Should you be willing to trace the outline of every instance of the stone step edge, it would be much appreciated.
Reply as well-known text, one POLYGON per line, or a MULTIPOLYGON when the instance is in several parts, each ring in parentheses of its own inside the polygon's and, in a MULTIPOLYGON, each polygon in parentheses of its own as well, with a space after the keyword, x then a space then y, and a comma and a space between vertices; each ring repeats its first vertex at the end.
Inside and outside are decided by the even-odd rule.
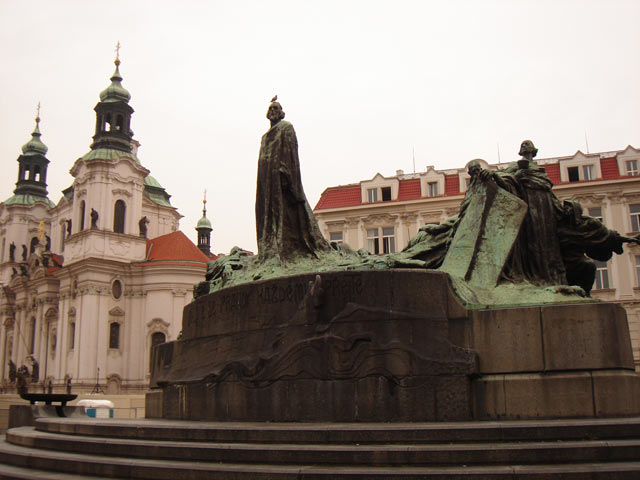
POLYGON ((412 456, 415 463, 420 465, 462 463, 481 465, 494 465, 517 462, 525 464, 533 464, 539 461, 537 455, 552 457, 547 463, 598 461, 610 460, 615 461, 635 460, 640 458, 640 439, 628 440, 545 442, 519 442, 504 444, 434 444, 420 445, 404 444, 378 445, 274 444, 186 442, 130 439, 112 439, 107 442, 102 438, 82 436, 69 436, 37 431, 30 427, 20 427, 9 430, 6 435, 7 443, 40 450, 85 454, 97 454, 105 457, 114 456, 151 459, 155 458, 170 459, 181 461, 186 457, 193 461, 214 462, 232 458, 234 462, 250 463, 289 464, 309 463, 335 465, 356 462, 367 464, 404 465, 412 460, 407 457, 412 456), (377 455, 382 455, 383 459, 377 460, 377 455))
POLYGON ((104 480, 105 476, 90 476, 78 474, 64 473, 26 468, 7 464, 0 464, 0 479, 5 480, 81 480, 104 480))
POLYGON ((391 443, 399 441, 421 442, 428 443, 450 441, 501 441, 534 440, 640 438, 640 417, 625 418, 487 422, 346 424, 270 423, 236 422, 197 422, 150 420, 111 420, 48 418, 40 418, 35 421, 36 429, 46 432, 107 437, 144 438, 162 440, 201 441, 245 441, 270 443, 280 441, 291 443, 304 443, 310 441, 321 443, 391 443))
POLYGON ((186 474, 190 478, 206 480, 229 474, 236 479, 248 474, 247 479, 272 478, 274 474, 281 478, 301 479, 324 478, 328 479, 344 476, 348 478, 426 478, 430 476, 434 478, 492 478, 517 475, 559 475, 564 479, 570 479, 572 474, 577 474, 577 478, 584 478, 584 473, 605 474, 603 475, 627 473, 635 475, 625 478, 636 478, 640 471, 640 461, 627 462, 546 465, 479 466, 439 467, 329 467, 308 466, 227 464, 219 463, 204 465, 200 462, 187 462, 178 469, 174 461, 150 460, 141 460, 134 462, 126 458, 112 457, 106 458, 66 453, 36 452, 31 449, 8 444, 4 441, 0 441, 0 459, 2 463, 27 467, 34 467, 38 470, 53 471, 72 474, 79 470, 85 475, 96 475, 98 471, 103 477, 114 478, 157 478, 158 473, 163 478, 173 478, 168 475, 186 474))

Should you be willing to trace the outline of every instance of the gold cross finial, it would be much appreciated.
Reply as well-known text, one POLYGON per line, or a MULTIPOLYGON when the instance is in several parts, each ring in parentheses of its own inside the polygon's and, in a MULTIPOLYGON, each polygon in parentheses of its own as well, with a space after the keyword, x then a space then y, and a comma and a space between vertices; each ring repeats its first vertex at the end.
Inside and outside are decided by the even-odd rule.
POLYGON ((203 206, 203 216, 206 216, 206 204, 207 202, 206 197, 206 193, 207 191, 205 187, 204 191, 203 206))
POLYGON ((120 63, 119 55, 119 51, 121 47, 119 40, 118 39, 117 44, 115 50, 116 54, 116 58, 115 61, 116 65, 119 65, 120 63))
POLYGON ((40 120, 40 109, 41 107, 40 100, 37 105, 37 114, 36 119, 35 119, 38 124, 40 120))

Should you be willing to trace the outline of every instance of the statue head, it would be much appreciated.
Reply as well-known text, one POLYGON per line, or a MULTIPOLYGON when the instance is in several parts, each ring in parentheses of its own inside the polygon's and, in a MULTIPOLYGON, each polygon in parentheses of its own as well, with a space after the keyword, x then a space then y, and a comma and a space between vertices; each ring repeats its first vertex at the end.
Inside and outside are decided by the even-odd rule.
POLYGON ((525 140, 521 143, 521 147, 519 153, 523 158, 530 160, 537 155, 538 149, 536 148, 531 140, 525 140))
POLYGON ((266 116, 270 121, 272 126, 276 124, 285 117, 285 115, 279 102, 273 101, 270 105, 267 112, 266 116))
POLYGON ((479 173, 482 169, 481 163, 476 160, 472 160, 474 161, 469 162, 467 169, 468 172, 471 177, 473 177, 479 173))

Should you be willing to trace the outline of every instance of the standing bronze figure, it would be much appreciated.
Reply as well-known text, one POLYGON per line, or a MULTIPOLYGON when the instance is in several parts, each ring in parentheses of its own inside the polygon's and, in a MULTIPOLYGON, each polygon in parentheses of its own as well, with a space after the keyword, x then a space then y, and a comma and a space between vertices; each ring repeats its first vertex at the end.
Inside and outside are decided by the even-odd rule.
POLYGON ((289 260, 303 256, 317 256, 317 251, 330 251, 330 246, 321 234, 303 190, 299 164, 297 139, 292 123, 283 120, 285 115, 275 96, 266 114, 272 126, 262 137, 258 166, 256 201, 255 210, 259 261, 275 258, 279 260, 289 260))

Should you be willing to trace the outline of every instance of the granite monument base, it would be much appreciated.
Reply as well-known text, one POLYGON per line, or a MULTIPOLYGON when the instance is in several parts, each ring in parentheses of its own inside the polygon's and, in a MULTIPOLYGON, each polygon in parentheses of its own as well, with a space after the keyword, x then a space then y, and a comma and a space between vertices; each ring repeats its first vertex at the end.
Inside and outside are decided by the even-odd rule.
POLYGON ((155 347, 152 356, 152 392, 147 395, 146 414, 148 418, 239 421, 370 422, 409 422, 482 419, 553 418, 640 415, 640 378, 635 374, 625 311, 615 304, 600 303, 476 310, 467 310, 459 303, 446 273, 421 270, 373 270, 302 275, 235 286, 198 298, 184 309, 182 339, 155 347))

